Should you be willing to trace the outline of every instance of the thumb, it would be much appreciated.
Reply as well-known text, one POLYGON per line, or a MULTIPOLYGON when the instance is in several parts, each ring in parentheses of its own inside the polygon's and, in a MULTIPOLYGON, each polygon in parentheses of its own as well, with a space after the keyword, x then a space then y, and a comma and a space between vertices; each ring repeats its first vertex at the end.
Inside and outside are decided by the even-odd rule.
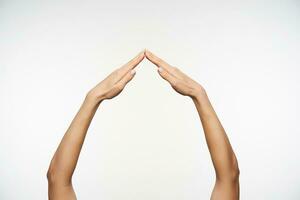
POLYGON ((128 82, 132 80, 136 73, 137 72, 133 69, 134 70, 131 70, 124 75, 126 76, 122 77, 122 79, 116 84, 119 86, 123 88, 125 87, 128 82))
POLYGON ((176 78, 164 69, 161 67, 159 67, 158 70, 159 75, 164 79, 170 83, 171 85, 175 85, 176 79, 176 78))

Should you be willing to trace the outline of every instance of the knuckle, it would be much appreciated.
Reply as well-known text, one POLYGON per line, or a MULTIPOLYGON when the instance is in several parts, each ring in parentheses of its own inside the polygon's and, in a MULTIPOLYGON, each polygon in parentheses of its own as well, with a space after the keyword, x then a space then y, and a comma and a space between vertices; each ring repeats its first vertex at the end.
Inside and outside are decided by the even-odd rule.
POLYGON ((179 81, 177 80, 173 80, 172 83, 173 86, 176 87, 179 85, 179 81))
POLYGON ((119 91, 120 90, 124 89, 123 88, 122 84, 118 84, 114 86, 114 89, 119 91))
POLYGON ((122 90, 123 89, 125 85, 121 84, 120 85, 119 84, 117 88, 120 90, 122 90))

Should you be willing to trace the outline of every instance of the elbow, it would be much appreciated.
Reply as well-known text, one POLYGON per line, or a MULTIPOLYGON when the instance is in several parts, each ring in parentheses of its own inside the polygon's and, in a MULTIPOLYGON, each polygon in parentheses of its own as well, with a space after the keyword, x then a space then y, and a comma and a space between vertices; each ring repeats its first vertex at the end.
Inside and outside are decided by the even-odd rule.
POLYGON ((235 155, 234 154, 232 161, 231 175, 231 179, 235 182, 238 182, 239 181, 240 171, 237 159, 235 155))
POLYGON ((48 170, 46 176, 49 183, 52 179, 52 172, 51 174, 50 170, 48 170))
POLYGON ((46 175, 47 177, 48 183, 51 184, 55 182, 57 182, 57 174, 53 169, 51 165, 50 166, 48 170, 46 175))
POLYGON ((56 169, 55 165, 56 161, 55 163, 55 158, 53 157, 51 161, 46 174, 47 180, 49 184, 54 182, 56 178, 56 172, 55 167, 56 169))
POLYGON ((232 158, 229 162, 225 170, 225 167, 223 172, 216 173, 216 177, 218 181, 222 181, 234 183, 238 183, 239 182, 240 170, 238 164, 238 162, 235 156, 234 154, 232 158))
POLYGON ((48 184, 52 185, 55 184, 64 184, 66 185, 71 183, 71 178, 68 178, 68 176, 60 170, 52 163, 51 163, 47 172, 46 175, 48 182, 48 184))

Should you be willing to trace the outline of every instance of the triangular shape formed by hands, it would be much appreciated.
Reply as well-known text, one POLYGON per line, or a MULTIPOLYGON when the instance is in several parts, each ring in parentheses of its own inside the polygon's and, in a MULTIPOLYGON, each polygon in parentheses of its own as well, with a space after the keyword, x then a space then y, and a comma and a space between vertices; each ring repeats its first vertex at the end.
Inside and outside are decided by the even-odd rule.
POLYGON ((206 140, 216 173, 216 182, 210 199, 224 199, 239 200, 239 170, 237 160, 224 129, 221 124, 207 96, 205 91, 200 84, 190 78, 177 68, 172 66, 149 51, 145 50, 140 53, 125 65, 117 69, 92 89, 88 94, 78 113, 76 115, 56 151, 51 162, 47 175, 48 179, 48 191, 49 199, 77 199, 71 181, 88 128, 95 113, 101 101, 115 97, 121 92, 129 81, 134 77, 135 73, 134 69, 145 57, 157 66, 159 75, 168 82, 179 93, 186 96, 190 96, 193 100, 201 120, 206 140))
POLYGON ((203 90, 202 86, 182 72, 176 67, 172 66, 148 50, 144 50, 135 57, 127 63, 113 72, 95 87, 89 92, 90 95, 96 98, 99 102, 105 99, 109 99, 113 98, 119 94, 124 88, 129 81, 132 80, 135 74, 135 68, 145 57, 155 65, 158 67, 158 72, 160 76, 168 82, 173 87, 175 91, 185 96, 189 96, 193 98, 197 96, 203 90))

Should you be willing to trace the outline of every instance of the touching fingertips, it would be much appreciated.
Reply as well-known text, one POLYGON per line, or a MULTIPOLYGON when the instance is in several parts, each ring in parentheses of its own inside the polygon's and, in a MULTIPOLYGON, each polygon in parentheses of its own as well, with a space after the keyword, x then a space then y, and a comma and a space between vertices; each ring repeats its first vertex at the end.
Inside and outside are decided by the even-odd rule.
POLYGON ((144 51, 142 51, 139 56, 140 56, 142 59, 145 55, 144 51))
POLYGON ((150 54, 149 50, 147 50, 145 51, 145 55, 147 58, 151 57, 151 52, 150 54))

